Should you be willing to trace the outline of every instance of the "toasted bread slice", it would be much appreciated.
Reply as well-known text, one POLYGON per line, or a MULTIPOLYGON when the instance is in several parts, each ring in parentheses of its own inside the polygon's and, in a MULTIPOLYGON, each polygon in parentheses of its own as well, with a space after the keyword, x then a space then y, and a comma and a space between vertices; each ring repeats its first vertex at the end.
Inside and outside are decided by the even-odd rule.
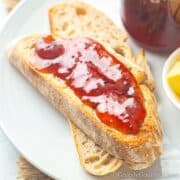
MULTIPOLYGON (((77 2, 67 2, 56 5, 52 7, 49 11, 49 17, 51 33, 56 37, 64 37, 68 38, 82 36, 89 36, 97 39, 101 42, 112 45, 111 46, 118 55, 123 56, 131 62, 138 65, 140 70, 144 70, 146 77, 146 81, 150 88, 154 90, 154 82, 146 60, 144 55, 144 51, 141 51, 135 59, 130 48, 125 42, 127 39, 127 34, 119 29, 117 27, 105 14, 85 3, 75 1, 77 2), (93 20, 96 19, 96 21, 93 20)), ((82 165, 86 170, 92 174, 98 175, 102 175, 107 174, 116 170, 121 166, 122 163, 123 162, 110 155, 103 150, 91 140, 80 130, 70 122, 76 146, 80 161, 82 165)))
MULTIPOLYGON (((96 115, 95 111, 91 108, 82 103, 78 97, 74 93, 63 81, 61 81, 50 74, 45 74, 38 71, 31 64, 34 52, 34 48, 36 43, 42 35, 35 35, 35 34, 23 38, 16 43, 9 53, 10 60, 13 65, 30 81, 32 85, 36 87, 52 104, 65 118, 70 120, 90 138, 97 144, 107 152, 112 155, 118 159, 123 160, 123 164, 129 168, 136 170, 142 169, 151 166, 156 159, 162 152, 162 134, 158 115, 157 110, 155 98, 149 89, 146 85, 140 85, 140 87, 144 97, 146 112, 146 117, 144 122, 140 128, 140 132, 135 135, 128 135, 109 127, 101 122, 96 115)), ((118 58, 118 56, 114 53, 113 55, 118 58)))

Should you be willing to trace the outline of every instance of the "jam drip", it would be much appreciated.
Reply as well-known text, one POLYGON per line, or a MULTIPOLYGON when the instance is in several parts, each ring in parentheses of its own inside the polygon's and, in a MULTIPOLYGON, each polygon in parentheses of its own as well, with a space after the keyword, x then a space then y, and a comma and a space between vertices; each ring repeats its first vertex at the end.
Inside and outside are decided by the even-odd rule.
POLYGON ((143 97, 135 79, 129 70, 113 56, 99 43, 89 38, 79 38, 67 40, 68 39, 61 39, 53 40, 50 36, 40 39, 36 45, 35 61, 33 64, 40 72, 53 74, 54 76, 63 80, 74 92, 81 100, 85 104, 91 107, 95 110, 97 115, 102 122, 107 125, 126 134, 135 134, 139 132, 139 129, 144 120, 146 113, 143 102, 143 97))

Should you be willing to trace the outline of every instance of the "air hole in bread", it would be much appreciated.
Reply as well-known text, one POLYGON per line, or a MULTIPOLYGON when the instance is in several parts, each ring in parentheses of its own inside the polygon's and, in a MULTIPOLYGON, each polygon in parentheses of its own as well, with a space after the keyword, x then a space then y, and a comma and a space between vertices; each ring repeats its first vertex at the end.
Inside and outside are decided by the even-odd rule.
POLYGON ((98 169, 103 167, 101 166, 105 166, 109 164, 110 163, 111 165, 113 158, 112 160, 112 156, 108 155, 107 158, 106 158, 103 160, 94 165, 94 169, 98 169))
POLYGON ((121 55, 124 56, 124 51, 119 47, 115 47, 113 48, 116 53, 121 55))
POLYGON ((113 157, 111 155, 107 155, 109 156, 103 161, 103 165, 106 165, 111 162, 113 157))
POLYGON ((87 144, 87 141, 83 141, 82 144, 83 145, 87 144))
POLYGON ((102 151, 101 156, 103 156, 107 154, 105 151, 102 151))
POLYGON ((59 13, 58 11, 58 16, 64 16, 65 14, 65 12, 64 11, 60 11, 59 13))
POLYGON ((71 35, 75 34, 75 30, 73 29, 71 29, 68 33, 69 36, 73 36, 71 35))
POLYGON ((35 47, 35 43, 31 44, 28 48, 28 46, 23 49, 34 49, 35 47))
POLYGON ((87 23, 87 27, 90 27, 92 24, 92 22, 90 21, 87 23))
POLYGON ((59 31, 60 30, 59 27, 55 27, 55 31, 59 31))
POLYGON ((99 157, 97 156, 92 156, 88 157, 85 161, 86 164, 92 163, 99 160, 99 157))
POLYGON ((76 13, 78 16, 83 15, 87 14, 86 13, 86 10, 82 8, 78 7, 77 9, 76 7, 76 13))
POLYGON ((66 31, 68 27, 68 23, 66 21, 62 26, 62 30, 65 31, 66 31))
POLYGON ((96 151, 97 153, 101 152, 101 149, 97 149, 96 151))

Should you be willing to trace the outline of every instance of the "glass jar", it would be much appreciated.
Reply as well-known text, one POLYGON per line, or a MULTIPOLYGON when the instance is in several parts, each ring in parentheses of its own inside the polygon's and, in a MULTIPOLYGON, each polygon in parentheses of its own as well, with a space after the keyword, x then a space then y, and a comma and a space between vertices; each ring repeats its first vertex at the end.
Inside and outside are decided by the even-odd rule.
POLYGON ((154 50, 168 52, 173 50, 180 46, 180 0, 121 0, 122 6, 122 20, 125 27, 129 34, 137 41, 147 48, 153 49, 154 50))

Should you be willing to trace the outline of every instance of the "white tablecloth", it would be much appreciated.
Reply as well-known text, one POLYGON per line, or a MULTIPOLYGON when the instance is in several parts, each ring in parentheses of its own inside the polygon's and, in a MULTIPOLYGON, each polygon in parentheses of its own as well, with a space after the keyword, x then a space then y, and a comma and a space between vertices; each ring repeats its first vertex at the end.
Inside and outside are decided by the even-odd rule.
MULTIPOLYGON (((15 180, 17 176, 17 166, 16 161, 19 155, 19 154, 12 144, 10 143, 8 139, 4 134, 0 128, 0 180, 15 180)), ((0 20, 1 24, 3 24, 2 22, 6 19, 7 13, 5 10, 3 3, 2 4, 1 0, 0 1, 0 20)), ((0 25, 0 29, 1 29, 1 25, 0 25)))

